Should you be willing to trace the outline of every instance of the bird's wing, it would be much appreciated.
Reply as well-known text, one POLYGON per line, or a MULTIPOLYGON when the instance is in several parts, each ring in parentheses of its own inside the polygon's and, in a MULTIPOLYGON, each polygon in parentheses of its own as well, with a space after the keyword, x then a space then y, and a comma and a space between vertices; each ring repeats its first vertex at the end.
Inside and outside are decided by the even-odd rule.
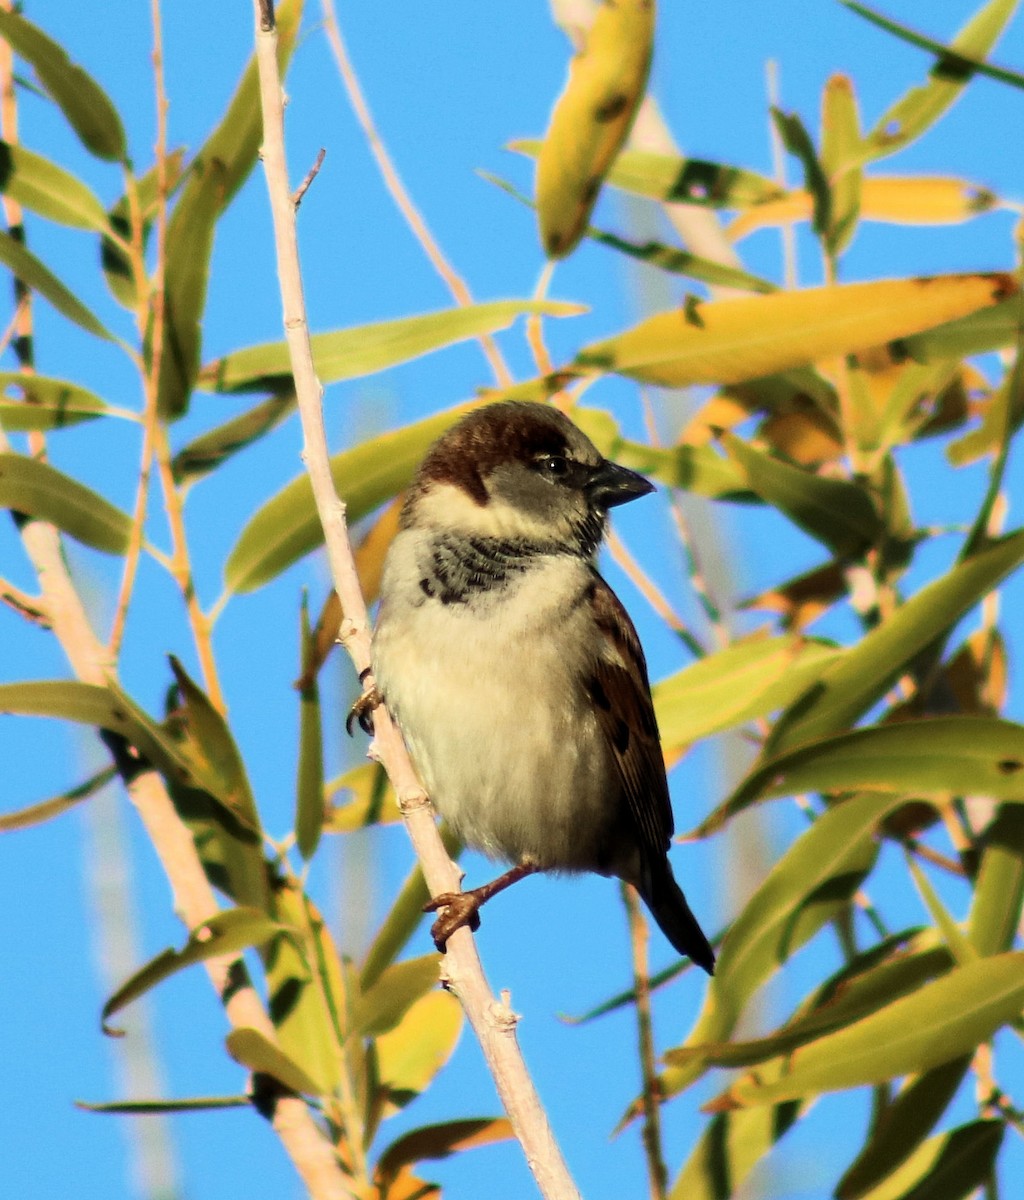
POLYGON ((610 586, 595 572, 591 592, 593 616, 601 637, 599 654, 588 685, 599 723, 621 780, 629 812, 636 827, 643 862, 657 861, 666 854, 674 828, 665 770, 644 655, 634 625, 610 586))

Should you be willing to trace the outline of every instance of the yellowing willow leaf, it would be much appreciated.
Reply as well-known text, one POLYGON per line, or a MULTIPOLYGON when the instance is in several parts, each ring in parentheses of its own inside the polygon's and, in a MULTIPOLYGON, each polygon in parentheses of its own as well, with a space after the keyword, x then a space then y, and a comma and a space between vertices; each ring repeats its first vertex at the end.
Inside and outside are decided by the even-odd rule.
MULTIPOLYGON (((998 197, 986 188, 955 177, 930 176, 884 177, 865 178, 862 183, 859 214, 862 219, 905 225, 939 225, 959 223, 996 208, 999 203, 998 197)), ((728 226, 730 239, 737 241, 757 229, 808 220, 813 216, 814 199, 808 192, 798 191, 744 213, 728 226)))
POLYGON ((111 341, 115 340, 110 332, 102 323, 52 271, 20 242, 7 233, 0 231, 0 263, 7 267, 16 278, 43 297, 64 316, 96 336, 111 341))
POLYGON ((22 398, 16 400, 5 394, 0 394, 0 423, 6 431, 55 430, 102 416, 115 416, 133 420, 137 419, 134 413, 107 405, 99 396, 77 384, 57 378, 23 375, 13 372, 0 372, 0 393, 15 387, 21 392, 22 398))
POLYGON ((772 1103, 818 1093, 880 1083, 900 1076, 927 1070, 970 1052, 1008 1022, 1018 1017, 1024 1005, 1024 953, 1015 951, 961 966, 849 1027, 805 1045, 789 1057, 789 1072, 773 1083, 761 1084, 755 1076, 743 1078, 713 1103, 716 1110, 772 1103))
POLYGON ((83 181, 41 156, 16 145, 0 141, 0 190, 25 207, 49 219, 72 227, 102 232, 110 230, 107 215, 99 199, 83 181))
POLYGON ((232 1058, 251 1072, 270 1076, 294 1092, 315 1095, 320 1093, 320 1087, 292 1058, 257 1029, 246 1027, 233 1029, 227 1036, 225 1045, 232 1058))
POLYGON ((831 286, 762 296, 692 304, 648 318, 628 331, 583 349, 570 367, 579 372, 616 372, 644 382, 677 388, 699 383, 733 384, 903 338, 995 304, 1018 292, 1012 275, 995 273, 894 280, 831 286))
POLYGON ((625 141, 646 87, 653 47, 655 0, 618 0, 613 4, 600 4, 584 45, 571 62, 568 82, 554 109, 538 160, 535 187, 542 245, 551 258, 562 258, 574 249, 585 229, 606 172, 625 141))
POLYGON ((131 517, 93 491, 49 465, 16 453, 1 453, 0 458, 0 506, 49 522, 77 540, 103 552, 118 555, 126 552, 131 528, 131 517))

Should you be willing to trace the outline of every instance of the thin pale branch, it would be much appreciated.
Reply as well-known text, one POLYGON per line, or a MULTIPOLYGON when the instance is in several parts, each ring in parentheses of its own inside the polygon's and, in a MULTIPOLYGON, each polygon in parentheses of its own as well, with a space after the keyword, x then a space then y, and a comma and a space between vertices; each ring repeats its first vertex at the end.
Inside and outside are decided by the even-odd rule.
MULTIPOLYGON (((274 18, 266 0, 254 0, 264 133, 263 159, 273 220, 285 333, 289 348, 304 439, 303 454, 324 533, 332 577, 345 614, 340 636, 365 686, 370 688, 370 627, 347 532, 344 505, 337 498, 332 481, 321 406, 321 388, 313 367, 298 255, 295 216, 286 164, 281 83, 277 66, 274 18)), ((463 927, 451 936, 443 967, 448 987, 458 996, 477 1035, 500 1096, 543 1195, 551 1200, 574 1200, 579 1194, 565 1166, 515 1039, 516 1018, 506 1003, 496 1001, 487 986, 471 932, 463 927)), ((459 876, 441 841, 426 794, 416 778, 399 733, 383 706, 375 712, 375 753, 384 764, 399 799, 405 822, 432 896, 458 889, 459 876)))

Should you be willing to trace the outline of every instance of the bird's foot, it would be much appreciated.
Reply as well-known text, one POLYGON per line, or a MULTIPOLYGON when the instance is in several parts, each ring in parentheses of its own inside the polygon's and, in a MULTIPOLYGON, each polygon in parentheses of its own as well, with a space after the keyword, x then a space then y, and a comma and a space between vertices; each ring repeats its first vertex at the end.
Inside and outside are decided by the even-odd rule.
POLYGON ((449 938, 459 927, 468 926, 473 933, 480 928, 479 908, 488 896, 479 894, 486 889, 476 889, 471 891, 443 893, 434 898, 424 906, 423 912, 442 911, 431 927, 431 935, 437 950, 443 953, 449 938))
POLYGON ((372 713, 383 703, 383 696, 374 685, 369 691, 363 693, 353 704, 348 713, 345 724, 348 735, 353 736, 353 722, 357 721, 365 733, 372 737, 374 730, 372 713))

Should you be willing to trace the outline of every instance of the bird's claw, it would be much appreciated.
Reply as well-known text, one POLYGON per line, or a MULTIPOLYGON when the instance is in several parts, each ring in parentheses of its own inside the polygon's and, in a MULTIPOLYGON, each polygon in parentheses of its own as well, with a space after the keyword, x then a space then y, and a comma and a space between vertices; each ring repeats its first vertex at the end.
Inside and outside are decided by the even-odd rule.
POLYGON ((479 909, 483 899, 471 890, 467 892, 443 893, 434 898, 424 906, 423 912, 433 912, 443 910, 431 928, 431 936, 438 951, 444 953, 447 941, 456 930, 467 925, 472 932, 476 932, 480 925, 479 909))
POLYGON ((353 722, 357 721, 362 729, 367 735, 372 736, 374 732, 372 712, 383 703, 383 697, 375 686, 368 691, 360 695, 352 705, 348 713, 345 724, 346 730, 349 736, 353 735, 353 722))

